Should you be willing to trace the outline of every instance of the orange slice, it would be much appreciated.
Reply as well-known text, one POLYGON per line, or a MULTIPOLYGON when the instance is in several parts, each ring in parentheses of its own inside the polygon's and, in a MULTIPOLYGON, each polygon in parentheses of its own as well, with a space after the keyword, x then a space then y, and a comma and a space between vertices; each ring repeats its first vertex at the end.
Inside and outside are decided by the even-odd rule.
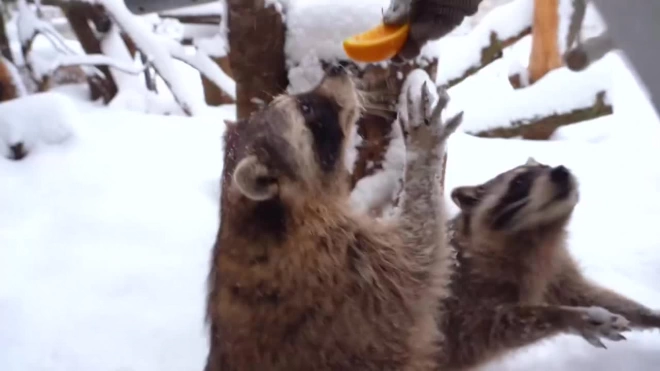
POLYGON ((407 23, 402 26, 388 26, 381 24, 363 33, 352 36, 344 40, 343 45, 346 54, 352 59, 361 62, 373 63, 383 61, 394 57, 404 45, 408 35, 410 26, 407 23))

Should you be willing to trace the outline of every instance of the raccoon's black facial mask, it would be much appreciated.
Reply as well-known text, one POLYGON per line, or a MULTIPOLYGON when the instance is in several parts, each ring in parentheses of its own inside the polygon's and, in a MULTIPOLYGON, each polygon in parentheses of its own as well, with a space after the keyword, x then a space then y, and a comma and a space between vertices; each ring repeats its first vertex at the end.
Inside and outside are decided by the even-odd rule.
POLYGON ((296 96, 300 111, 304 118, 307 127, 312 134, 314 143, 314 150, 321 168, 325 172, 330 172, 334 170, 338 161, 341 157, 341 152, 343 147, 344 133, 340 124, 338 112, 340 111, 340 107, 332 99, 318 94, 311 93, 307 93, 296 96))
POLYGON ((494 229, 500 229, 504 228, 509 224, 519 211, 523 209, 527 204, 530 192, 538 173, 534 171, 526 171, 515 175, 508 185, 506 192, 496 205, 491 210, 491 224, 494 229))

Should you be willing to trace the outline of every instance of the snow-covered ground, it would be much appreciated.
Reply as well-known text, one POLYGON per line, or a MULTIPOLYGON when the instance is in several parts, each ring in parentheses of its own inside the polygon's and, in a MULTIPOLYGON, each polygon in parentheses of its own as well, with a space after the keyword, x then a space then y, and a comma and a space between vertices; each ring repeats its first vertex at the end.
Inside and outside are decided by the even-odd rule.
MULTIPOLYGON (((219 177, 222 167, 223 119, 234 117, 234 106, 217 107, 196 118, 145 114, 83 102, 79 88, 63 88, 53 92, 0 105, 0 155, 6 150, 6 142, 23 136, 34 151, 23 161, 10 161, 0 156, 0 371, 174 371, 203 369, 207 347, 203 317, 205 285, 209 256, 218 224, 219 177), (45 133, 34 128, 45 126, 58 129, 45 133)), ((552 141, 541 142, 476 138, 459 132, 450 141, 446 192, 456 186, 480 182, 531 157, 550 164, 563 164, 575 171, 581 184, 581 200, 571 224, 571 249, 591 278, 651 306, 660 309, 660 235, 656 230, 660 217, 660 170, 653 160, 660 157, 660 122, 624 64, 615 54, 601 61, 612 76, 609 88, 615 115, 559 129, 552 141)), ((626 342, 607 343, 609 350, 596 349, 575 336, 561 336, 528 348, 484 369, 491 371, 553 370, 656 370, 660 361, 660 332, 630 333, 626 342)), ((453 102, 477 120, 488 115, 484 107, 511 106, 511 95, 500 92, 509 67, 504 63, 495 64, 451 91, 453 102)), ((200 82, 187 67, 178 66, 189 75, 195 90, 200 82)), ((574 86, 554 89, 569 96, 574 86)), ((543 104, 541 99, 518 105, 543 104)), ((547 104, 560 97, 548 94, 547 104)))

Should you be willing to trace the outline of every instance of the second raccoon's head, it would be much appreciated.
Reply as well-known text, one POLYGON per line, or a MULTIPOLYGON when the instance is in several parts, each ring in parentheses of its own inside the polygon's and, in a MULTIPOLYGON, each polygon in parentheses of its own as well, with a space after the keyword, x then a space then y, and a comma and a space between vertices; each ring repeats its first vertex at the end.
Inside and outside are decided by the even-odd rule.
POLYGON ((519 166, 507 171, 480 185, 459 187, 452 191, 451 198, 467 219, 471 230, 488 231, 508 235, 555 226, 563 227, 570 217, 578 201, 578 183, 570 170, 563 166, 552 167, 537 162, 531 157, 525 165, 519 166))
POLYGON ((288 201, 347 192, 347 171, 344 161, 345 148, 351 132, 362 110, 352 79, 342 66, 332 66, 326 69, 324 79, 311 91, 293 95, 284 94, 277 97, 266 107, 248 119, 233 125, 226 134, 226 156, 225 171, 232 175, 232 186, 248 199, 258 202, 279 198, 288 201))

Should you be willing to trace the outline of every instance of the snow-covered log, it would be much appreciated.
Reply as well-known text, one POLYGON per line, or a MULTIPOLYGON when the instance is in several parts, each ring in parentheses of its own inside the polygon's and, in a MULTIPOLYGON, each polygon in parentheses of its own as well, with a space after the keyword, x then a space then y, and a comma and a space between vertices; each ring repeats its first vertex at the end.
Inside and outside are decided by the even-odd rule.
MULTIPOLYGON (((461 129, 470 134, 483 137, 500 137, 504 138, 519 137, 530 139, 548 139, 557 127, 571 124, 613 113, 608 93, 612 87, 609 64, 603 60, 580 72, 574 72, 564 67, 549 72, 546 77, 523 89, 513 90, 508 93, 496 96, 478 97, 463 95, 450 103, 450 108, 466 107, 476 98, 479 102, 479 109, 466 109, 464 119, 461 129)), ((469 88, 466 84, 457 88, 469 88)))
POLYGON ((507 4, 499 6, 486 15, 480 23, 465 37, 460 37, 460 43, 441 43, 440 53, 442 60, 442 64, 436 80, 438 84, 450 87, 459 83, 501 57, 504 49, 520 40, 531 32, 533 9, 533 0, 515 0, 507 4))
POLYGON ((519 137, 524 139, 537 140, 548 140, 558 127, 574 124, 614 113, 613 112, 612 106, 606 102, 606 92, 603 91, 596 94, 592 105, 580 108, 576 108, 566 112, 558 113, 548 116, 536 116, 512 121, 509 126, 505 126, 474 133, 476 136, 496 138, 508 138, 519 137))

